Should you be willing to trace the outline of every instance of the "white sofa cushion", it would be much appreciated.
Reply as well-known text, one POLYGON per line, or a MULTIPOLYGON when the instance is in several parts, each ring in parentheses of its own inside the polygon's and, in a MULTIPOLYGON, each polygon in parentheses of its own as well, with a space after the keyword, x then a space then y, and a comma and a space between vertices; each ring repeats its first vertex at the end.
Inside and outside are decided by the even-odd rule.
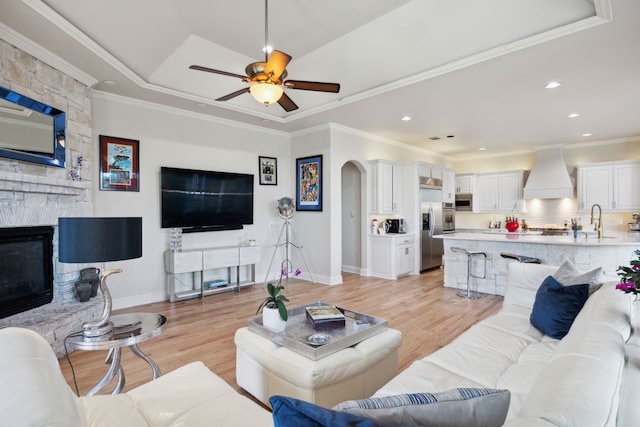
POLYGON ((507 265, 507 286, 503 302, 503 306, 516 305, 530 309, 533 307, 537 290, 546 277, 552 275, 557 271, 558 267, 554 266, 537 264, 522 263, 513 261, 507 265))
POLYGON ((193 362, 124 394, 116 395, 100 395, 78 398, 69 387, 60 370, 59 362, 48 342, 35 332, 27 329, 8 327, 0 330, 0 425, 15 427, 30 426, 117 427, 200 427, 217 425, 224 426, 273 426, 273 421, 270 412, 237 392, 200 362, 193 362))
POLYGON ((27 329, 8 327, 0 330, 0 424, 10 426, 88 426, 76 396, 72 392, 61 373, 58 361, 48 342, 35 332, 27 329))
POLYGON ((80 397, 92 427, 130 426, 179 427, 202 427, 216 425, 244 425, 269 426, 274 424, 269 411, 236 392, 233 388, 212 372, 201 362, 193 362, 120 395, 80 397))
MULTIPOLYGON (((630 308, 630 300, 624 293, 615 290, 615 283, 606 283, 588 299, 582 310, 576 318, 568 334, 556 346, 548 361, 538 375, 530 391, 522 400, 520 409, 516 414, 510 413, 508 417, 517 416, 508 426, 535 425, 522 423, 526 420, 529 424, 534 418, 562 426, 615 426, 620 390, 625 361, 624 341, 629 335, 628 312, 630 308)), ((506 383, 500 382, 499 387, 510 388, 506 383)))

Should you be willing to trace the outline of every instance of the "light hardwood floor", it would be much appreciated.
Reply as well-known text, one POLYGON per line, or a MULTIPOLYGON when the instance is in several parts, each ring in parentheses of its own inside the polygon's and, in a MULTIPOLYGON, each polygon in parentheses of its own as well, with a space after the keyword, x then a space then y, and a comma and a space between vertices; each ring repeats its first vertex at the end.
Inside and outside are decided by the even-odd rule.
MULTIPOLYGON (((284 294, 290 299, 289 308, 317 301, 323 301, 387 319, 390 327, 402 331, 403 338, 399 353, 399 370, 406 368, 411 362, 444 346, 474 323, 498 311, 502 303, 502 297, 489 295, 473 300, 458 297, 455 290, 443 287, 443 270, 435 269, 419 275, 393 280, 365 277, 353 274, 344 274, 344 284, 335 286, 315 285, 308 282, 291 280, 285 287, 284 294)), ((256 308, 267 293, 262 284, 236 291, 186 301, 154 303, 115 311, 113 313, 140 312, 156 312, 167 316, 167 327, 161 335, 141 344, 140 348, 158 364, 164 374, 190 362, 200 360, 219 376, 241 393, 248 396, 237 384, 235 378, 235 357, 234 332, 247 324, 247 319, 254 317, 256 308)), ((75 371, 80 394, 85 394, 106 372, 105 357, 107 351, 75 351, 69 355, 75 371)), ((122 355, 122 365, 126 374, 125 391, 149 381, 151 373, 149 366, 126 349, 122 355)), ((67 360, 61 357, 60 364, 69 384, 73 387, 72 371, 67 360)))

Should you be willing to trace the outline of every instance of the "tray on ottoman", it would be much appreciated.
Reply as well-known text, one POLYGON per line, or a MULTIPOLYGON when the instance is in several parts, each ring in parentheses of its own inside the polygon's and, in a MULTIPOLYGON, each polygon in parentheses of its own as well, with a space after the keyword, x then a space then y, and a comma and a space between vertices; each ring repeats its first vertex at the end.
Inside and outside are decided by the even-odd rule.
MULTIPOLYGON (((298 353, 312 360, 317 360, 356 344, 387 329, 387 320, 354 311, 336 306, 345 316, 345 327, 326 327, 314 329, 307 320, 305 306, 288 310, 289 316, 284 332, 277 333, 263 326, 261 316, 249 320, 248 329, 253 332, 269 339, 275 343, 298 353)), ((317 302, 308 306, 327 304, 322 302, 317 302)))

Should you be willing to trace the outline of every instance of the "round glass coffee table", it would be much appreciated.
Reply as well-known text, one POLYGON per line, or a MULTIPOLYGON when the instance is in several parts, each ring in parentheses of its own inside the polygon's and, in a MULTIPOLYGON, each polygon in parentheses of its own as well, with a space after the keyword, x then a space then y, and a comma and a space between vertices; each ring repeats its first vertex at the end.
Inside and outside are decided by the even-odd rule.
POLYGON ((138 344, 159 335, 166 326, 166 317, 160 314, 152 313, 128 313, 110 316, 110 321, 114 323, 114 330, 104 336, 88 338, 83 336, 81 332, 76 335, 71 335, 66 339, 71 349, 92 351, 97 350, 108 350, 107 362, 111 361, 110 366, 106 373, 87 394, 89 396, 94 395, 110 383, 113 378, 118 374, 118 381, 111 394, 119 394, 125 385, 125 376, 121 364, 121 354, 122 348, 128 347, 132 352, 150 365, 154 380, 162 374, 156 363, 139 348, 138 344))

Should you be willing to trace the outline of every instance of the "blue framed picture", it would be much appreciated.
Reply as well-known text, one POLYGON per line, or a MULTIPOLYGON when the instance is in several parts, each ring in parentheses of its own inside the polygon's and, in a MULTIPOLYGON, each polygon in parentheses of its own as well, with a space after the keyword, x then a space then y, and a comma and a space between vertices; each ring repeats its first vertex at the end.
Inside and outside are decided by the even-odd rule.
POLYGON ((296 211, 322 211, 322 199, 323 195, 322 182, 322 155, 313 156, 296 159, 296 211))

